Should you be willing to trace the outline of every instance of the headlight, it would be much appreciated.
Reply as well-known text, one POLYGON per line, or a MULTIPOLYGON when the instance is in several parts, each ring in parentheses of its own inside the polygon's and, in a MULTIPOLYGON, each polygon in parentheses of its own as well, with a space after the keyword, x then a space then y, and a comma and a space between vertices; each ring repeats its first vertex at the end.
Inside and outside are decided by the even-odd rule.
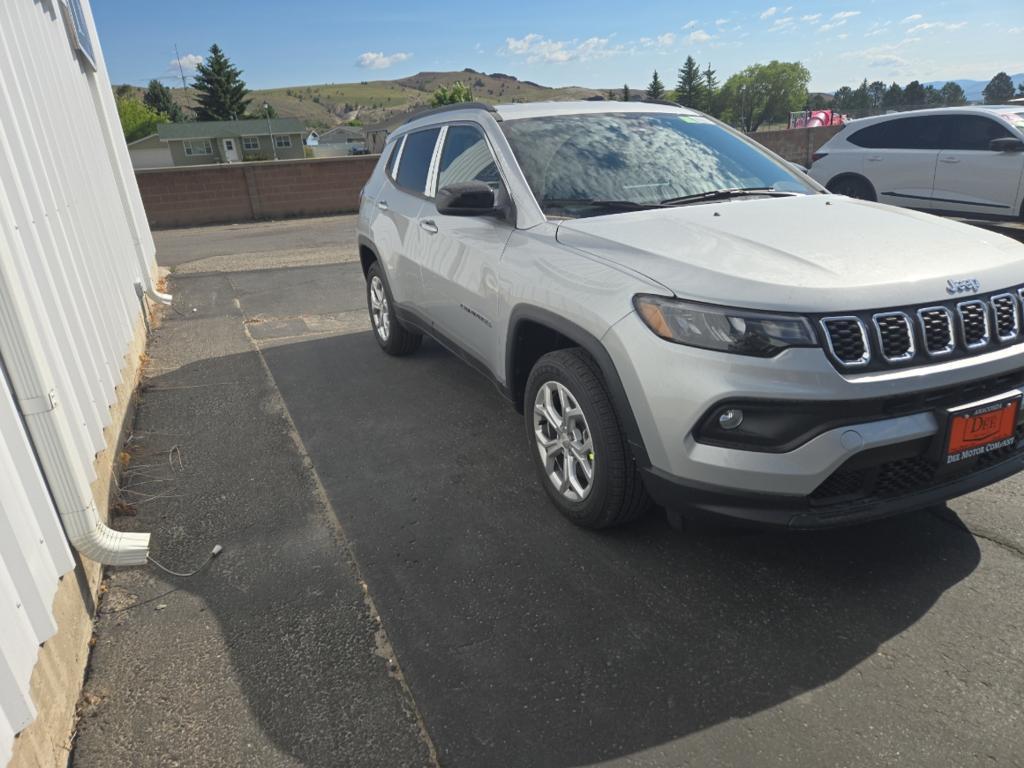
POLYGON ((818 346, 811 324, 806 318, 795 315, 783 315, 700 304, 652 295, 638 295, 633 298, 636 310, 650 329, 659 336, 670 341, 700 348, 763 357, 771 357, 790 347, 811 347, 818 346))

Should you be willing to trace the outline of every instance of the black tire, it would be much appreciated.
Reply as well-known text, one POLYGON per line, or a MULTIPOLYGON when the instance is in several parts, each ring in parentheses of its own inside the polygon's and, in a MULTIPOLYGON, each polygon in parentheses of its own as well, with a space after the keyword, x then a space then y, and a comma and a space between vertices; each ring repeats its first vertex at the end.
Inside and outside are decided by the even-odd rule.
POLYGON ((531 454, 541 483, 549 497, 562 514, 575 524, 586 528, 599 529, 622 524, 637 518, 648 510, 650 502, 597 364, 583 349, 571 348, 548 353, 540 358, 529 375, 524 396, 525 425, 531 454), (559 384, 566 388, 581 410, 593 446, 589 454, 592 465, 592 479, 589 491, 582 499, 570 500, 554 484, 547 473, 535 429, 535 402, 542 387, 550 383, 559 384))
POLYGON ((366 279, 367 304, 373 335, 382 349, 388 354, 394 356, 403 356, 411 354, 418 349, 422 341, 422 335, 405 328, 397 318, 394 311, 395 304, 383 270, 378 262, 374 261, 367 270, 366 279), (379 281, 380 288, 383 293, 382 312, 378 318, 374 305, 374 291, 375 281, 379 281))
POLYGON ((829 182, 827 189, 834 194, 842 195, 853 198, 875 202, 877 201, 877 196, 873 187, 864 177, 849 176, 841 176, 829 182))

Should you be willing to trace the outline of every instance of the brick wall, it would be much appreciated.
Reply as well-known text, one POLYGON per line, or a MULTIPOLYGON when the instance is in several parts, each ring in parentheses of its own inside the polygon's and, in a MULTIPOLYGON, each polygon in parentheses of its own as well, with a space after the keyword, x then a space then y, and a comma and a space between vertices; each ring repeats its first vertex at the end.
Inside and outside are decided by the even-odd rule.
MULTIPOLYGON (((150 226, 156 229, 268 219, 337 214, 358 210, 358 192, 371 173, 378 157, 362 156, 136 170, 136 175, 150 226)), ((753 133, 752 138, 788 160, 809 166, 811 155, 841 128, 835 126, 753 133)))
POLYGON ((841 130, 842 126, 803 128, 774 131, 767 131, 748 134, 748 136, 787 160, 809 167, 811 163, 811 155, 832 137, 841 130))
POLYGON ((372 172, 378 156, 358 156, 224 165, 138 170, 136 175, 150 226, 156 229, 245 221, 335 214, 357 210, 359 191, 372 172))

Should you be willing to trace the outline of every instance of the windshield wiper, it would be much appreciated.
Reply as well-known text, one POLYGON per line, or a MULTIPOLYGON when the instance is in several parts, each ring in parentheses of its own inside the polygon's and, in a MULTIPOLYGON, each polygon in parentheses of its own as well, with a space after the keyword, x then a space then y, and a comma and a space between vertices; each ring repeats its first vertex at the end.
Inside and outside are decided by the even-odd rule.
POLYGON ((748 196, 770 196, 774 197, 793 196, 800 193, 777 190, 771 187, 752 187, 748 188, 733 188, 716 190, 666 199, 661 201, 661 205, 668 206, 685 205, 685 204, 748 196))
POLYGON ((662 203, 643 203, 627 200, 614 200, 587 198, 579 198, 557 199, 545 198, 542 203, 542 207, 554 207, 561 208, 574 206, 606 208, 625 211, 642 210, 664 207, 662 203))

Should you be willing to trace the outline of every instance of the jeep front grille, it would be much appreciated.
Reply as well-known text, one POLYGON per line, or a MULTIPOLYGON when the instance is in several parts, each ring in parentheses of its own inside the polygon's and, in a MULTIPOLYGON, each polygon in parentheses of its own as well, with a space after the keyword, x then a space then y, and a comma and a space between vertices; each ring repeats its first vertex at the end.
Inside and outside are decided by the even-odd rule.
POLYGON ((853 313, 818 318, 825 346, 832 361, 841 370, 876 370, 899 365, 914 365, 985 352, 997 347, 1024 342, 1024 287, 1011 292, 1006 291, 963 301, 943 303, 929 306, 901 308, 877 312, 853 313))

